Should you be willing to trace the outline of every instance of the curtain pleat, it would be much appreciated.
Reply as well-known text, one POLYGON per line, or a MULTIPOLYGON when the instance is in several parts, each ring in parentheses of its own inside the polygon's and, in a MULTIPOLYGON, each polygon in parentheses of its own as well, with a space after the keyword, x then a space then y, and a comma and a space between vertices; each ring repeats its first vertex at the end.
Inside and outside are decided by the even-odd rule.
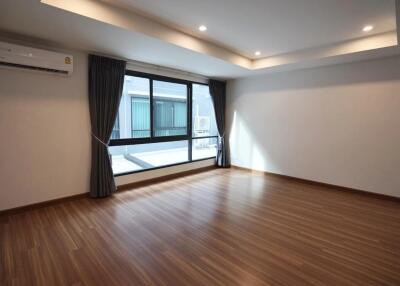
POLYGON ((230 167, 230 164, 228 154, 228 148, 226 140, 225 129, 225 116, 226 94, 226 84, 227 83, 215 80, 209 80, 209 86, 210 94, 213 102, 216 120, 217 127, 219 135, 218 140, 218 150, 216 160, 218 166, 226 168, 230 167))
POLYGON ((116 118, 122 94, 126 64, 126 62, 122 61, 94 55, 89 55, 89 107, 91 123, 92 141, 91 175, 90 182, 90 193, 91 197, 104 197, 109 195, 116 191, 116 187, 113 174, 110 157, 108 150, 108 145, 116 118))

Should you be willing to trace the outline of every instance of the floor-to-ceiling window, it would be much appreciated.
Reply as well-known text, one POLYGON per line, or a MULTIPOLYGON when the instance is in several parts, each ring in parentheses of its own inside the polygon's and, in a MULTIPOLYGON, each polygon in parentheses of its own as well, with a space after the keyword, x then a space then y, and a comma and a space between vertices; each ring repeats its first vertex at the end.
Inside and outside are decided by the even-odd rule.
POLYGON ((217 139, 217 131, 213 106, 207 85, 188 81, 128 71, 125 77, 123 93, 116 122, 114 127, 109 149, 111 155, 114 174, 118 175, 205 159, 216 157, 217 139))

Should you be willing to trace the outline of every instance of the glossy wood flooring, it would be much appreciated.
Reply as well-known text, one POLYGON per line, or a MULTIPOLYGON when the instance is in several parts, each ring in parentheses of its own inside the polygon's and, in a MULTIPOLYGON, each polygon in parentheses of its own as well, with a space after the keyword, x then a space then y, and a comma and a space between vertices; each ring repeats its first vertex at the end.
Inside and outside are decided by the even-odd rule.
POLYGON ((362 285, 400 285, 400 203, 348 192, 237 170, 224 170, 218 169, 119 193, 110 198, 93 200, 86 198, 0 218, 0 285, 204 285, 362 285))

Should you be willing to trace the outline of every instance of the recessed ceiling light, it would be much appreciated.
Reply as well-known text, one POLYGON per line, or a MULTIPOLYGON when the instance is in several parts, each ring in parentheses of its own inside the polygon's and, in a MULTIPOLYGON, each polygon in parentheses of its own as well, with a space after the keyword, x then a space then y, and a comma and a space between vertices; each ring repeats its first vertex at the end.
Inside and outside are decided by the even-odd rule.
POLYGON ((207 29, 208 28, 204 25, 201 25, 201 27, 200 25, 198 29, 202 32, 206 31, 207 29))
POLYGON ((254 54, 256 55, 254 56, 260 56, 261 54, 261 52, 260 51, 256 51, 254 54))
POLYGON ((364 32, 368 32, 372 30, 373 30, 374 27, 372 25, 368 25, 364 27, 363 30, 364 32))

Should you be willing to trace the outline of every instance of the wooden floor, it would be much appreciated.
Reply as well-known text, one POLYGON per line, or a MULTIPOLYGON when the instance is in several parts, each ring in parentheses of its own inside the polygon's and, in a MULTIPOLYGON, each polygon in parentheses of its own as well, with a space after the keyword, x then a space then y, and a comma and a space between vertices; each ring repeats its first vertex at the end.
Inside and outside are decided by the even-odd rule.
POLYGON ((396 285, 400 285, 400 203, 358 194, 237 170, 218 169, 119 193, 110 198, 93 200, 86 198, 17 214, 0 217, 0 285, 228 285, 396 285))

